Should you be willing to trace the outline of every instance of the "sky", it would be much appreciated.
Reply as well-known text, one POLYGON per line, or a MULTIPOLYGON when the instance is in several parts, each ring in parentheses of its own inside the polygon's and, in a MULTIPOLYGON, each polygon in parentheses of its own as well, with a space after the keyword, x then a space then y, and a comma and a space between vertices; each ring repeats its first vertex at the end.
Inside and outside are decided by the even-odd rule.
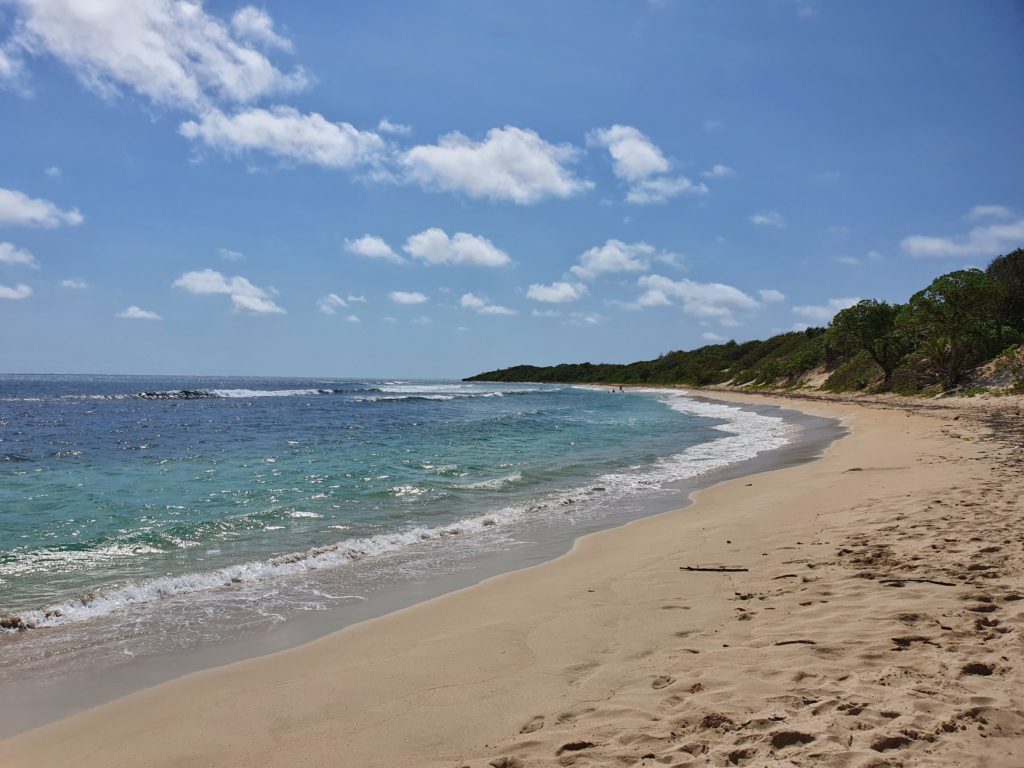
POLYGON ((741 341, 828 322, 836 311, 865 297, 901 302, 943 272, 979 265, 1024 244, 1024 3, 953 1, 695 0, 453 0, 361 3, 175 2, 168 0, 0 0, 0 372, 455 378, 520 363, 626 362, 731 339, 741 341))

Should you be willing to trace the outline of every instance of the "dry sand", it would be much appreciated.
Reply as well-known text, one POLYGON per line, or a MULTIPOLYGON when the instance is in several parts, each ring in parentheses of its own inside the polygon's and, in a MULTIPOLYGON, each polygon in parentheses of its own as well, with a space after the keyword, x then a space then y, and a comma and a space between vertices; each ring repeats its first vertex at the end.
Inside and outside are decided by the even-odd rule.
MULTIPOLYGON (((981 402, 783 402, 808 412, 842 417, 853 431, 814 463, 729 481, 698 493, 694 506, 584 538, 567 556, 348 629, 294 650, 188 676, 0 743, 3 766, 473 766, 880 766, 1024 766, 1024 679, 1021 662, 1024 598, 1024 414, 1020 397, 981 402), (681 565, 749 568, 731 573, 683 571, 681 565)), ((768 398, 725 393, 724 399, 765 402, 768 398)))

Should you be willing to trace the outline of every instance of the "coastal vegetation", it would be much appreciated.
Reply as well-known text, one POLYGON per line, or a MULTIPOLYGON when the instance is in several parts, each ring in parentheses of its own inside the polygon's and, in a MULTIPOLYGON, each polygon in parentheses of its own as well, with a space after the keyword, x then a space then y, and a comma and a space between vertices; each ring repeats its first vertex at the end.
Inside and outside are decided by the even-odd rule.
POLYGON ((669 351, 655 359, 623 364, 574 363, 543 367, 524 365, 477 374, 466 381, 555 382, 606 384, 639 384, 730 385, 750 387, 814 387, 831 391, 893 391, 904 394, 949 391, 971 378, 985 378, 1001 387, 1024 392, 1024 248, 994 259, 986 269, 963 269, 942 275, 900 305, 868 299, 837 313, 827 328, 813 327, 777 335, 767 339, 707 345, 690 351, 669 351))

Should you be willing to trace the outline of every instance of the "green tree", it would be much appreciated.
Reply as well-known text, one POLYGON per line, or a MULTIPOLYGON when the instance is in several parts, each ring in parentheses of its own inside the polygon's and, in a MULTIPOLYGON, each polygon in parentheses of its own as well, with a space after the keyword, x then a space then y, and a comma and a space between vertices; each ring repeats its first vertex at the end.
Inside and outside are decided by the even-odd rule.
POLYGON ((882 369, 884 376, 884 385, 888 385, 894 371, 913 346, 912 338, 895 322, 903 307, 873 300, 862 300, 855 305, 839 312, 833 319, 829 330, 830 342, 851 357, 862 350, 882 369))
POLYGON ((1024 249, 1018 248, 1012 252, 994 259, 986 269, 986 275, 1002 286, 1005 292, 1002 315, 1003 322, 1019 331, 1024 332, 1024 249))
POLYGON ((1000 313, 1005 297, 1005 289, 978 268, 952 272, 935 279, 928 287, 912 296, 905 309, 897 315, 896 329, 916 339, 924 358, 947 388, 954 386, 968 368, 1000 350, 1003 328, 1000 313))

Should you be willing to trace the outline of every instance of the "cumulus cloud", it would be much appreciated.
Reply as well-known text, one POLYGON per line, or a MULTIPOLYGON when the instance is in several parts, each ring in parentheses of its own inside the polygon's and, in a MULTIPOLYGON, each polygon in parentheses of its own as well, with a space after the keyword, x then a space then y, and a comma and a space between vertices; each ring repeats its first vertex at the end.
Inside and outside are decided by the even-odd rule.
POLYGON ((430 228, 408 238, 403 248, 411 256, 428 264, 463 265, 490 267, 501 267, 509 264, 511 260, 507 253, 496 247, 487 238, 458 231, 451 239, 441 228, 430 228))
POLYGON ((273 19, 263 10, 250 6, 245 6, 236 11, 231 20, 231 27, 239 39, 270 48, 275 48, 291 53, 294 49, 293 42, 275 32, 273 19))
POLYGON ((707 341, 716 342, 721 342, 726 341, 726 338, 718 334, 711 332, 705 332, 701 334, 701 338, 707 341))
POLYGON ((45 175, 51 178, 58 178, 62 176, 62 169, 57 166, 51 166, 43 170, 45 175))
POLYGON ((115 317, 119 319, 138 320, 146 320, 153 321, 161 319, 160 315, 152 311, 142 309, 137 306, 133 305, 116 314, 115 317))
POLYGON ((530 285, 527 291, 527 298, 540 302, 551 303, 565 303, 578 300, 587 294, 587 289, 585 285, 578 283, 563 282, 554 282, 550 285, 536 284, 530 285))
POLYGON ((32 288, 27 285, 22 284, 12 287, 0 284, 0 299, 5 300, 22 300, 30 297, 33 293, 32 288))
POLYGON ((464 293, 460 299, 460 306, 484 315, 497 315, 508 316, 517 315, 518 311, 499 305, 491 304, 487 300, 472 293, 464 293))
POLYGON ((579 150, 568 144, 550 144, 533 131, 508 126, 491 129, 482 141, 475 142, 461 133, 454 132, 441 137, 436 144, 415 146, 400 155, 397 160, 407 180, 419 184, 427 189, 461 193, 470 197, 529 204, 551 197, 565 198, 593 187, 591 182, 577 178, 570 167, 579 155, 579 150))
POLYGON ((664 306, 679 303, 684 313, 705 320, 714 320, 725 326, 733 326, 738 324, 737 314, 753 312, 762 306, 760 302, 734 286, 720 283, 701 283, 687 279, 675 280, 657 274, 639 277, 638 285, 646 291, 636 300, 636 307, 664 306))
POLYGON ((645 242, 628 243, 615 239, 609 239, 606 243, 589 249, 580 256, 579 263, 571 268, 570 272, 580 278, 590 280, 607 273, 639 272, 648 270, 653 259, 674 265, 678 260, 677 255, 667 252, 662 252, 645 242))
POLYGON ((695 184, 684 176, 665 176, 671 169, 671 164, 658 147, 644 134, 634 127, 616 124, 608 128, 595 130, 589 133, 587 138, 589 145, 605 147, 611 156, 614 174, 629 185, 626 198, 627 202, 638 204, 662 203, 683 193, 703 194, 708 192, 708 188, 702 183, 695 184))
POLYGON ((691 180, 683 176, 673 177, 666 176, 641 180, 635 183, 629 188, 626 198, 627 202, 640 205, 666 202, 671 198, 684 193, 705 194, 710 190, 702 183, 694 184, 691 180))
POLYGON ((750 221, 756 225, 761 226, 768 226, 782 229, 787 225, 783 217, 778 211, 761 211, 750 216, 750 221))
POLYGON ((63 225, 79 225, 85 220, 77 209, 63 210, 50 201, 39 198, 31 198, 19 191, 0 188, 0 225, 18 225, 54 228, 63 225))
POLYGON ((38 269, 39 265, 34 256, 27 250, 19 248, 8 242, 0 242, 0 264, 25 266, 38 269))
POLYGON ((390 300, 394 303, 404 305, 413 305, 425 303, 429 300, 424 294, 417 292, 393 291, 389 293, 390 300))
POLYGON ((737 173, 730 167, 723 164, 714 164, 710 170, 702 172, 700 176, 711 179, 721 179, 734 177, 737 173))
POLYGON ((367 234, 359 238, 345 241, 344 249, 349 253, 367 258, 378 259, 395 263, 405 263, 405 259, 393 251, 391 247, 380 237, 367 234))
POLYGON ((853 306, 862 300, 858 297, 832 298, 823 305, 803 305, 793 307, 793 312, 798 315, 820 324, 827 324, 839 311, 853 306))
POLYGON ((274 302, 267 291, 258 287, 242 276, 226 277, 221 273, 211 269, 184 273, 175 280, 171 287, 180 288, 193 295, 207 295, 222 294, 230 297, 234 311, 252 314, 285 314, 285 310, 274 302))
POLYGON ((329 315, 335 315, 338 309, 348 307, 348 303, 341 297, 335 293, 330 293, 317 301, 317 306, 321 313, 329 315))
POLYGON ((762 302, 766 304, 786 302, 786 295, 776 289, 760 289, 759 292, 762 302))
POLYGON ((287 42, 274 33, 270 17, 254 8, 240 10, 230 26, 218 17, 208 14, 200 3, 157 0, 21 0, 15 4, 16 28, 14 43, 21 50, 33 55, 49 54, 66 65, 86 87, 109 99, 126 87, 162 106, 202 109, 218 99, 241 104, 276 93, 290 92, 306 87, 309 79, 300 67, 287 74, 276 68, 264 54, 247 43, 257 37, 263 45, 276 38, 278 47, 287 42))
MULTIPOLYGON (((1024 217, 1016 220, 980 225, 973 228, 965 235, 945 237, 914 235, 905 238, 900 242, 903 252, 913 257, 932 257, 936 258, 953 257, 967 258, 996 256, 1019 246, 1024 240, 1024 217)), ((980 208, 993 209, 1001 209, 997 212, 988 211, 981 217, 1004 218, 1003 213, 1013 216, 1012 212, 1000 206, 976 206, 972 213, 980 208)), ((979 218, 976 214, 973 218, 979 218)))
POLYGON ((61 286, 64 288, 74 290, 85 290, 89 287, 87 282, 83 280, 75 278, 66 279, 61 282, 61 286))
POLYGON ((410 126, 392 122, 387 118, 383 118, 378 122, 377 130, 382 133, 403 136, 411 135, 412 129, 410 126))
POLYGON ((277 106, 269 108, 249 108, 228 115, 217 109, 210 109, 197 120, 186 121, 179 126, 180 134, 229 155, 240 155, 254 151, 260 151, 285 160, 333 168, 346 168, 379 162, 385 154, 385 143, 376 133, 359 130, 347 122, 333 123, 317 113, 301 113, 292 107, 277 106))

